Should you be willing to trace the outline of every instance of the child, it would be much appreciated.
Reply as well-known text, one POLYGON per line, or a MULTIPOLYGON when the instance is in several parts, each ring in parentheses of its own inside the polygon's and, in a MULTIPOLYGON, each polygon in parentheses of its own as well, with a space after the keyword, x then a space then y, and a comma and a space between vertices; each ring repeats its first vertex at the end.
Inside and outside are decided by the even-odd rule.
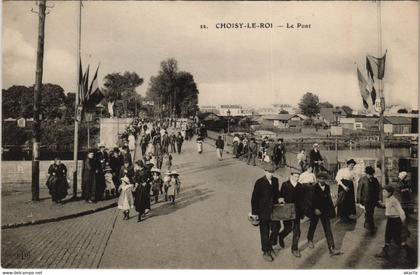
POLYGON ((165 153, 164 157, 163 155, 163 160, 164 168, 169 171, 172 167, 172 155, 168 153, 165 153))
POLYGON ((151 172, 152 174, 152 183, 151 181, 153 195, 155 200, 155 203, 158 203, 158 200, 159 192, 161 192, 162 186, 162 180, 160 176, 160 170, 157 168, 152 168, 151 172))
POLYGON ((167 193, 171 202, 171 204, 175 204, 175 199, 176 195, 180 193, 180 185, 181 185, 180 181, 178 177, 180 175, 175 171, 173 171, 169 174, 170 178, 170 179, 168 183, 168 189, 167 193))
POLYGON ((169 185, 171 178, 169 175, 170 175, 170 171, 166 172, 164 177, 163 179, 163 183, 165 195, 165 201, 168 201, 168 193, 169 185))
MULTIPOLYGON (((385 232, 385 245, 380 253, 379 253, 374 256, 384 258, 388 258, 389 254, 388 255, 390 244, 393 239, 398 246, 402 245, 401 244, 401 233, 402 225, 405 221, 406 217, 404 212, 399 201, 393 196, 395 189, 391 186, 388 185, 384 187, 383 194, 384 199, 385 203, 380 203, 380 207, 385 207, 385 215, 387 218, 387 222, 385 232)), ((403 246, 406 248, 406 245, 403 246)))
POLYGON ((115 194, 115 186, 113 181, 113 177, 112 170, 110 167, 111 166, 106 166, 104 171, 105 173, 104 178, 105 176, 105 182, 106 186, 105 195, 106 199, 108 199, 111 193, 112 196, 116 195, 115 194))
POLYGON ((129 210, 133 207, 134 203, 133 194, 132 195, 133 190, 133 186, 130 182, 129 178, 125 175, 121 180, 121 185, 119 186, 120 196, 118 202, 118 208, 122 210, 123 210, 124 217, 123 220, 128 220, 129 218, 129 210))

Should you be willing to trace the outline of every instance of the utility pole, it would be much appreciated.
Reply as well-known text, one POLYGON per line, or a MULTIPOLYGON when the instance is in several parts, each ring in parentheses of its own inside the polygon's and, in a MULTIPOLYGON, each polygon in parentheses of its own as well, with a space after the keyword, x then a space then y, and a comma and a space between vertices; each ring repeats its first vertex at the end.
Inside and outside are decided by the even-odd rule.
POLYGON ((79 97, 81 94, 81 89, 82 89, 79 77, 80 77, 81 73, 80 69, 81 65, 81 16, 82 2, 83 1, 79 0, 79 13, 78 46, 78 66, 77 70, 78 72, 77 76, 78 90, 78 94, 75 98, 75 117, 74 140, 74 156, 73 154, 74 161, 73 184, 73 198, 77 198, 77 187, 78 155, 78 150, 79 148, 78 141, 79 123, 81 119, 81 109, 79 105, 79 97))
POLYGON ((39 201, 39 178, 40 170, 39 172, 40 142, 40 125, 41 115, 40 111, 41 93, 42 86, 43 66, 44 47, 45 29, 46 5, 46 0, 41 0, 39 3, 39 12, 38 10, 39 17, 38 40, 37 50, 36 71, 35 79, 34 96, 33 116, 34 120, 32 132, 33 132, 33 142, 32 165, 32 201, 39 201))
MULTIPOLYGON (((381 166, 382 186, 386 185, 385 171, 386 167, 385 162, 385 151, 384 128, 384 118, 385 104, 385 100, 383 90, 382 79, 379 79, 379 95, 381 103, 380 117, 379 124, 380 135, 381 157, 381 166)), ((382 56, 382 36, 381 13, 381 1, 379 0, 377 1, 377 5, 378 35, 378 58, 382 56)))

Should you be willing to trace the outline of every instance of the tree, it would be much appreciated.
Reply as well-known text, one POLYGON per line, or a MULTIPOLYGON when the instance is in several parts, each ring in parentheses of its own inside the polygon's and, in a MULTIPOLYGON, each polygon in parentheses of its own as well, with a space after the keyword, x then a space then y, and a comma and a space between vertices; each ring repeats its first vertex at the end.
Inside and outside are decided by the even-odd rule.
POLYGON ((351 115, 353 111, 352 108, 346 105, 344 105, 341 107, 347 115, 351 115))
POLYGON ((281 110, 279 114, 289 114, 289 112, 285 110, 281 110))
POLYGON ((106 102, 114 102, 122 100, 122 104, 116 104, 117 112, 121 114, 127 115, 129 113, 135 113, 136 109, 139 109, 141 105, 141 97, 136 91, 137 87, 143 84, 143 79, 139 77, 137 73, 133 72, 125 72, 124 74, 118 73, 114 73, 106 75, 104 79, 104 83, 105 89, 103 92, 104 93, 106 102))
POLYGON ((322 108, 333 108, 334 106, 330 103, 327 101, 319 103, 319 107, 322 108))
POLYGON ((152 76, 149 83, 149 86, 146 97, 150 100, 154 101, 159 113, 165 116, 190 116, 195 115, 198 110, 198 90, 192 74, 188 72, 178 71, 177 61, 172 58, 161 62, 161 68, 157 76, 152 76))
MULTIPOLYGON (((33 87, 17 86, 12 86, 8 89, 2 91, 2 114, 4 118, 10 117, 15 118, 22 117, 29 118, 33 117, 33 99, 34 91, 33 87)), ((52 119, 60 116, 60 107, 66 102, 66 96, 62 87, 55 84, 44 84, 41 88, 41 100, 40 109, 43 119, 52 119)))
POLYGON ((407 109, 403 108, 401 109, 400 109, 396 112, 399 113, 408 113, 407 109))
POLYGON ((318 96, 308 92, 309 93, 304 94, 299 104, 299 107, 302 113, 310 118, 311 118, 317 115, 320 111, 319 104, 319 100, 318 96))

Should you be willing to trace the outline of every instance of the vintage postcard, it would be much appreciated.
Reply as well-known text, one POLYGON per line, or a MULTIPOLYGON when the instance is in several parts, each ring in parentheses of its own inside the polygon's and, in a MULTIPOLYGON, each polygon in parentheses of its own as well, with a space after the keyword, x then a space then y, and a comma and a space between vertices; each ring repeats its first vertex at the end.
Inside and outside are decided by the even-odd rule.
POLYGON ((2 1, 2 88, 1 233, 1 264, 4 274, 22 274, 19 270, 96 269, 290 269, 294 270, 333 269, 401 270, 415 275, 418 263, 418 187, 419 1, 2 1))

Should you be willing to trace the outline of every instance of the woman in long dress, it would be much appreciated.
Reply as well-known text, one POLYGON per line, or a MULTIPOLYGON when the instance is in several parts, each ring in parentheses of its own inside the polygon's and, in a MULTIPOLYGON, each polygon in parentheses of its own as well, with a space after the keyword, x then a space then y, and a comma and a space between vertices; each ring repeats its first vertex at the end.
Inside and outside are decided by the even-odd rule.
POLYGON ((335 178, 338 184, 337 209, 337 215, 342 221, 347 222, 351 222, 355 220, 351 216, 356 215, 355 194, 354 187, 355 177, 353 169, 356 163, 353 158, 347 161, 347 167, 340 169, 337 173, 336 178, 335 178))
POLYGON ((50 165, 48 171, 49 177, 47 181, 47 186, 53 202, 57 203, 61 203, 62 199, 66 197, 68 193, 67 191, 68 187, 67 176, 67 169, 65 165, 60 162, 62 161, 58 158, 55 158, 54 163, 50 165))
POLYGON ((149 182, 150 180, 150 174, 148 170, 143 163, 144 162, 140 160, 136 162, 136 167, 134 177, 135 188, 134 195, 134 203, 135 209, 138 213, 138 222, 140 222, 142 217, 146 214, 147 211, 150 211, 150 192, 151 186, 149 182))

